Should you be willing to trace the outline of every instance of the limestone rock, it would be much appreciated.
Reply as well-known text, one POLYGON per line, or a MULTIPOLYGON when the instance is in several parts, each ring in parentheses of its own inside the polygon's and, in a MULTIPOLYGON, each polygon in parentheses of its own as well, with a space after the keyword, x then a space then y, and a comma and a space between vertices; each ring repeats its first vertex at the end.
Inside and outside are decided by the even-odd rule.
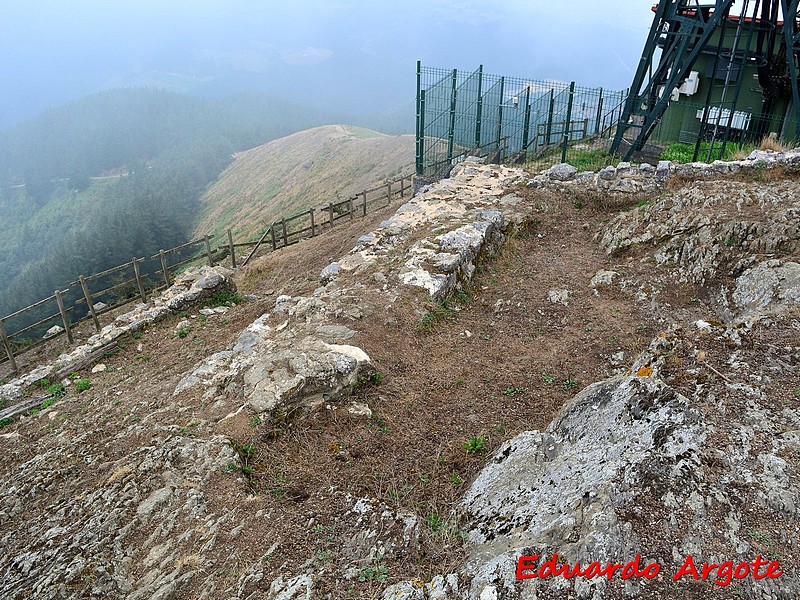
POLYGON ((757 313, 765 314, 785 310, 790 306, 800 304, 800 263, 792 262, 784 262, 774 259, 760 263, 756 266, 745 271, 736 281, 736 286, 732 295, 733 301, 742 317, 750 317, 757 313))
POLYGON ((568 306, 571 293, 569 290, 564 289, 560 290, 549 290, 547 296, 548 300, 552 303, 559 303, 565 306, 568 306))
POLYGON ((606 270, 600 270, 593 276, 590 282, 590 287, 595 288, 604 285, 611 285, 613 281, 614 277, 618 275, 618 273, 614 271, 606 270))
POLYGON ((326 284, 334 279, 340 275, 341 269, 341 265, 337 262, 333 262, 327 266, 323 269, 320 275, 320 280, 322 284, 326 284))
MULTIPOLYGON (((475 574, 470 597, 477 597, 486 586, 493 585, 510 594, 515 588, 516 559, 522 549, 529 553, 548 548, 570 557, 570 561, 626 561, 641 549, 618 512, 632 499, 635 490, 651 486, 661 488, 682 485, 691 478, 704 434, 690 424, 693 418, 686 399, 655 379, 620 376, 589 386, 567 403, 561 413, 545 431, 527 431, 505 443, 475 480, 461 503, 469 525, 469 539, 473 543, 466 571, 475 574)), ((524 587, 535 588, 540 580, 527 580, 524 587)), ((517 594, 502 597, 518 598, 517 594)))
POLYGON ((577 169, 573 166, 566 163, 559 163, 550 168, 548 172, 550 179, 558 181, 566 181, 574 179, 577 173, 577 169))
POLYGON ((43 336, 43 339, 48 339, 57 335, 64 332, 64 328, 58 325, 54 325, 47 330, 43 336))

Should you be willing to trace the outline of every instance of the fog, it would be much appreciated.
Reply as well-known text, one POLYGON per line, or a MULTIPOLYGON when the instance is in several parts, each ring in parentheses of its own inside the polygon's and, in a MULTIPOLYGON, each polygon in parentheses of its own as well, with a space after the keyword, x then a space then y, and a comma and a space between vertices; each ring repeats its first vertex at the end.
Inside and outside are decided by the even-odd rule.
POLYGON ((159 87, 214 99, 242 91, 265 92, 303 105, 326 108, 344 114, 379 114, 406 109, 415 96, 415 61, 431 66, 472 70, 482 63, 486 73, 576 81, 582 85, 624 88, 630 84, 652 16, 649 2, 632 0, 603 3, 592 0, 546 2, 539 0, 498 0, 492 3, 471 0, 383 1, 294 0, 257 2, 253 0, 99 1, 42 0, 35 2, 6 1, 0 26, 0 81, 4 82, 0 103, 0 130, 42 110, 108 88, 131 86, 159 87))

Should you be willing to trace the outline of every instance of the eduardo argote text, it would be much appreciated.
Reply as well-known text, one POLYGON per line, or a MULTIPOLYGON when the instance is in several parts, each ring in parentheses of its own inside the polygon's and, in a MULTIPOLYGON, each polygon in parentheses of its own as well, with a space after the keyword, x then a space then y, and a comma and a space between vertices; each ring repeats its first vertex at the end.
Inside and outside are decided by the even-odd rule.
MULTIPOLYGON (((588 579, 603 577, 609 580, 615 577, 625 580, 633 578, 655 579, 661 572, 661 566, 656 563, 641 564, 641 556, 637 554, 634 559, 626 563, 610 563, 602 564, 596 561, 588 563, 583 569, 580 563, 559 565, 559 559, 556 553, 539 563, 540 555, 530 555, 520 556, 517 563, 516 577, 518 580, 562 577, 567 580, 574 577, 588 579)), ((755 580, 772 579, 778 578, 783 574, 778 561, 770 561, 763 559, 760 555, 750 562, 741 562, 725 561, 719 564, 705 562, 696 564, 692 555, 688 555, 680 567, 669 576, 676 581, 689 577, 699 580, 709 580, 720 586, 727 586, 733 579, 744 579, 750 577, 755 580)))

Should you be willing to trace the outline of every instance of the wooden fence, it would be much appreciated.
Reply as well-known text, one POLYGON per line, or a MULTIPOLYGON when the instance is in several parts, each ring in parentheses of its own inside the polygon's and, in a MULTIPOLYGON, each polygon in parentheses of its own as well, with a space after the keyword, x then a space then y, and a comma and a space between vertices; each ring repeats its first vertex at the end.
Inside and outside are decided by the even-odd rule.
POLYGON ((129 262, 86 277, 82 276, 47 298, 0 318, 0 355, 0 365, 10 361, 12 373, 18 373, 16 357, 65 334, 70 344, 74 343, 73 328, 91 319, 97 332, 101 329, 99 316, 134 301, 146 302, 149 294, 156 293, 169 286, 176 271, 187 264, 201 260, 212 266, 229 257, 231 268, 237 268, 237 249, 250 248, 240 265, 246 265, 263 245, 273 251, 321 234, 343 221, 349 222, 370 212, 390 205, 394 199, 402 199, 412 189, 412 175, 408 174, 389 182, 361 192, 345 200, 329 203, 273 222, 258 240, 235 243, 231 228, 227 232, 227 239, 213 249, 211 242, 215 236, 208 235, 148 257, 134 258, 129 262), (16 330, 8 324, 23 317, 35 321, 16 330), (39 337, 43 329, 52 329, 56 324, 60 328, 51 335, 39 337), (30 335, 36 335, 39 339, 33 340, 30 335))

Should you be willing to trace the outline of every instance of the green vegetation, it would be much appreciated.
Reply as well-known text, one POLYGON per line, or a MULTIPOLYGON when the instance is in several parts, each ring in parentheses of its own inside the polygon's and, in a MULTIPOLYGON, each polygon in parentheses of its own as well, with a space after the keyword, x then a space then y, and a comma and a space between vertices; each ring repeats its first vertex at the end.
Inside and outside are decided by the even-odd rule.
POLYGON ((92 384, 91 380, 87 378, 80 378, 75 381, 75 389, 79 394, 91 388, 92 384))
POLYGON ((5 417, 7 418, 0 419, 0 429, 3 428, 12 423, 12 418, 10 417, 5 417))
POLYGON ((509 397, 513 397, 519 395, 524 395, 526 392, 526 388, 522 387, 515 386, 511 386, 504 390, 503 394, 509 397))
POLYGON ((611 157, 605 149, 580 148, 574 147, 568 150, 568 162, 580 172, 587 171, 597 171, 608 165, 618 162, 618 158, 611 157))
MULTIPOLYGON (((688 163, 692 162, 695 148, 695 144, 682 143, 676 142, 670 144, 660 157, 663 160, 675 161, 681 163, 688 163)), ((725 149, 725 154, 722 160, 732 160, 739 150, 736 144, 728 143, 725 149)), ((698 161, 706 161, 710 147, 710 142, 701 142, 698 157, 698 161)), ((722 144, 716 143, 712 157, 712 161, 718 159, 722 144)))
POLYGON ((358 377, 355 381, 352 386, 352 391, 354 392, 362 388, 372 385, 379 385, 381 382, 384 376, 382 373, 375 371, 367 375, 362 375, 358 377))
POLYGON ((358 579, 359 582, 370 582, 374 581, 378 583, 383 583, 387 580, 388 574, 388 570, 386 566, 381 564, 383 557, 383 553, 377 553, 372 560, 372 565, 368 567, 363 568, 360 573, 358 579))
POLYGON ((488 446, 488 439, 483 436, 471 436, 463 445, 464 449, 471 454, 475 454, 483 452, 487 450, 488 446))
POLYGON ((242 298, 240 294, 226 290, 221 290, 210 297, 207 303, 207 305, 213 308, 235 305, 242 302, 242 298))
POLYGON ((431 305, 428 311, 423 317, 420 323, 419 328, 420 332, 425 333, 430 333, 436 323, 450 318, 456 313, 452 308, 451 300, 445 299, 440 302, 431 305))

